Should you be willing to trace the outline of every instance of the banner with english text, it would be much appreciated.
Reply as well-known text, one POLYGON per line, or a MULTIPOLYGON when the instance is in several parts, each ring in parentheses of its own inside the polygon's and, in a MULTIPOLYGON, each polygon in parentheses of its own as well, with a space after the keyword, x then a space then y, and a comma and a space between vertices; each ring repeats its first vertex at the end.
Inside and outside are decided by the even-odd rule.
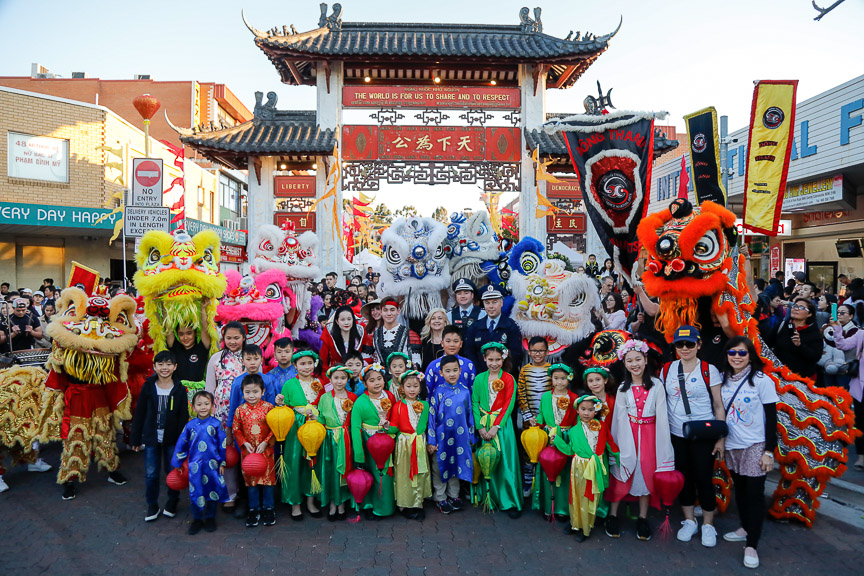
POLYGON ((632 285, 631 270, 639 255, 639 245, 636 229, 646 209, 650 188, 654 141, 654 113, 616 111, 602 115, 579 115, 565 118, 548 127, 546 130, 562 132, 582 189, 587 212, 600 240, 612 258, 616 270, 632 285))
POLYGON ((684 116, 686 131, 690 140, 689 153, 693 184, 698 205, 705 201, 711 201, 725 207, 727 200, 727 194, 720 177, 720 163, 719 154, 720 144, 717 123, 717 113, 715 107, 709 107, 684 116))
POLYGON ((753 95, 748 143, 748 153, 745 180, 743 219, 745 228, 771 236, 776 236, 781 213, 789 166, 794 130, 797 84, 798 80, 770 81, 763 80, 757 83, 753 95))

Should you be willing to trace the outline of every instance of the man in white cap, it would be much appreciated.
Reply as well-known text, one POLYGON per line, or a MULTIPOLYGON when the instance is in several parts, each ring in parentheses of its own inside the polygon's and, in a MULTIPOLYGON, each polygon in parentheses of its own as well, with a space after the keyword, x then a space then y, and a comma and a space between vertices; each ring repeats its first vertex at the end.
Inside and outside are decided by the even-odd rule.
POLYGON ((20 297, 13 300, 13 313, 9 318, 9 328, 11 337, 12 351, 32 349, 36 339, 42 338, 43 333, 38 316, 28 309, 29 300, 20 297))
POLYGON ((476 296, 476 287, 470 279, 464 278, 459 278, 453 283, 452 288, 454 292, 457 305, 452 308, 448 314, 448 319, 449 323, 459 327, 464 337, 468 328, 476 321, 486 316, 486 312, 479 307, 474 305, 474 301, 476 296))
POLYGON ((493 341, 501 343, 508 347, 510 363, 510 372, 516 379, 522 364, 522 335, 518 327, 512 319, 502 315, 503 301, 503 294, 493 285, 487 285, 482 292, 481 299, 487 317, 475 321, 466 332, 465 341, 465 356, 473 362, 477 373, 485 372, 487 368, 481 350, 482 346, 493 341))

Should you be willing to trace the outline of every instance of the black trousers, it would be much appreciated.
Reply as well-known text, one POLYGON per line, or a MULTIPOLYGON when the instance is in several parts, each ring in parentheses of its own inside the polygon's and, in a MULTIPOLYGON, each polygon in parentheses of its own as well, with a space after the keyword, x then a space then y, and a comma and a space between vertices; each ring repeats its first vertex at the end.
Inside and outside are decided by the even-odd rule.
POLYGON ((746 546, 756 549, 761 535, 765 513, 765 501, 764 492, 766 476, 743 476, 730 471, 734 489, 736 504, 742 526, 747 534, 746 546))
MULTIPOLYGON (((855 426, 860 431, 864 432, 864 403, 853 399, 855 426)), ((855 444, 856 452, 859 456, 864 454, 864 435, 855 438, 855 444)))
POLYGON ((712 482, 714 459, 712 453, 715 442, 711 440, 689 440, 672 434, 671 437, 675 460, 675 469, 681 472, 684 477, 684 485, 679 495, 679 501, 682 506, 694 506, 697 496, 703 511, 712 512, 716 509, 716 499, 712 482))

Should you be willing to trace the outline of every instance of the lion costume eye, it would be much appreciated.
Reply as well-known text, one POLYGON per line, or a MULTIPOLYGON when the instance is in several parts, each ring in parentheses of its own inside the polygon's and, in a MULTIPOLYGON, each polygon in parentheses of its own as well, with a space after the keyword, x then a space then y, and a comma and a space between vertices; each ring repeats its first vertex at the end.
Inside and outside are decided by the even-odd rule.
POLYGON ((154 247, 150 250, 148 258, 148 263, 153 265, 159 262, 161 258, 161 254, 158 249, 154 247))
POLYGON ((701 262, 710 262, 716 259, 719 254, 721 246, 715 231, 709 231, 694 245, 694 259, 701 262))
POLYGON ((569 306, 572 308, 580 307, 585 303, 586 299, 586 295, 584 292, 580 292, 570 301, 569 306))
POLYGON ((204 251, 203 258, 206 263, 211 264, 213 263, 213 258, 212 249, 209 248, 204 251))
POLYGON ((476 233, 477 236, 481 236, 487 233, 488 229, 485 223, 480 223, 480 227, 476 233))
POLYGON ((259 245, 259 249, 263 251, 267 251, 268 252, 273 251, 274 248, 272 243, 268 240, 263 240, 259 245))
POLYGON ((392 265, 398 265, 401 261, 401 257, 398 251, 394 247, 388 246, 385 255, 388 263, 392 265))
POLYGON ((435 259, 439 259, 443 258, 446 254, 445 246, 440 244, 437 248, 433 257, 435 259))
POLYGON ((265 297, 271 300, 282 299, 282 294, 281 289, 278 285, 274 283, 267 286, 265 293, 265 297))
POLYGON ((541 263, 540 257, 534 253, 526 252, 520 258, 520 265, 525 275, 531 274, 537 271, 541 263))

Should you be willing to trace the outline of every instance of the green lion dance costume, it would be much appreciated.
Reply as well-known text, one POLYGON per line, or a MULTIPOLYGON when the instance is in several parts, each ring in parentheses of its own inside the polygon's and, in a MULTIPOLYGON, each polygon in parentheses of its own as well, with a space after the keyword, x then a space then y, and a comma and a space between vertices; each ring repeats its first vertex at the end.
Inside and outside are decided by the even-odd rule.
POLYGON ((135 287, 144 298, 145 313, 149 320, 149 334, 153 340, 155 353, 166 349, 166 335, 176 331, 178 327, 190 326, 197 330, 209 330, 212 354, 219 350, 220 335, 214 323, 218 301, 226 289, 226 279, 219 271, 220 253, 220 240, 214 232, 205 230, 192 237, 183 229, 177 229, 171 234, 159 231, 151 231, 145 234, 136 257, 138 269, 134 277, 135 287), (201 326, 201 305, 206 298, 207 326, 201 326))

